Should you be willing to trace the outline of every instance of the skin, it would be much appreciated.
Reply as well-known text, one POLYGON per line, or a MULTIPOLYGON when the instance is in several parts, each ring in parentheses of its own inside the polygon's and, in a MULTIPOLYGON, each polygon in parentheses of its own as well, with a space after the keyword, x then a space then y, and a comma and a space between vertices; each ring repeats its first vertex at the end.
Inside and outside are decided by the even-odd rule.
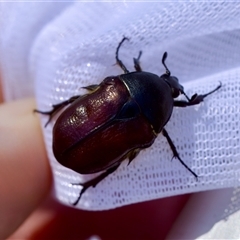
POLYGON ((51 193, 52 179, 51 171, 46 152, 39 120, 38 115, 33 113, 33 109, 36 107, 34 98, 19 100, 7 103, 3 103, 3 98, 1 92, 0 119, 0 202, 0 239, 86 239, 93 235, 97 235, 102 239, 164 239, 171 228, 177 217, 189 198, 189 195, 178 196, 141 203, 126 206, 112 210, 97 212, 92 212, 79 210, 62 205, 55 200, 51 193))

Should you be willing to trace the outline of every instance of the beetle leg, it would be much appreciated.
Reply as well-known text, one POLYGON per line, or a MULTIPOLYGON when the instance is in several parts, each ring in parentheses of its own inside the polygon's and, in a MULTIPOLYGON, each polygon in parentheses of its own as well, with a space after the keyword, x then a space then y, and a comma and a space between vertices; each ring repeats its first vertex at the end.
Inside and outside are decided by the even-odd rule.
POLYGON ((91 85, 83 87, 82 88, 92 92, 97 90, 98 87, 99 89, 99 85, 95 84, 91 85))
POLYGON ((128 153, 128 158, 129 160, 128 165, 132 162, 134 158, 137 158, 135 157, 139 154, 140 150, 141 149, 136 148, 138 149, 135 149, 128 153))
POLYGON ((174 144, 167 132, 165 128, 163 128, 162 132, 163 136, 167 139, 168 144, 169 144, 171 149, 173 153, 173 159, 174 157, 177 158, 184 167, 193 174, 196 179, 198 179, 198 175, 188 167, 180 157, 174 144))
POLYGON ((174 106, 181 107, 185 107, 193 105, 196 105, 202 102, 203 102, 204 98, 205 98, 209 95, 215 92, 219 89, 220 89, 222 85, 221 81, 220 84, 213 90, 205 94, 201 95, 195 94, 189 99, 185 93, 183 93, 186 97, 189 100, 187 101, 174 101, 174 106))
POLYGON ((119 44, 116 50, 116 62, 124 72, 125 73, 129 73, 129 72, 125 66, 119 58, 118 59, 119 50, 121 46, 125 40, 130 40, 126 37, 123 37, 123 38, 119 44))
POLYGON ((135 58, 133 58, 134 64, 134 68, 137 70, 135 71, 141 72, 142 70, 140 64, 140 58, 142 54, 142 51, 140 51, 137 59, 135 58))
POLYGON ((63 108, 69 104, 70 104, 79 98, 81 96, 74 96, 69 99, 63 102, 56 104, 52 105, 53 109, 49 111, 43 111, 35 109, 34 108, 34 112, 40 113, 45 115, 49 115, 49 118, 45 125, 45 127, 46 127, 55 115, 63 108))
POLYGON ((80 200, 83 193, 90 187, 95 187, 95 186, 109 175, 113 173, 113 172, 117 170, 117 169, 120 165, 120 163, 118 163, 112 167, 108 169, 107 170, 96 177, 84 183, 72 183, 72 185, 78 185, 83 186, 83 187, 80 193, 78 198, 77 199, 72 205, 77 205, 80 200))

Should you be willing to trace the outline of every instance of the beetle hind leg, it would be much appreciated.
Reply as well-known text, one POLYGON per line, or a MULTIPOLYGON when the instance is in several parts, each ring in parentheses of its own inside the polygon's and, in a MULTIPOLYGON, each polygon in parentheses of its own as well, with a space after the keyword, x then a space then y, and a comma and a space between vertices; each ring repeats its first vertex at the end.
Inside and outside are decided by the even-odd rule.
POLYGON ((84 192, 90 187, 95 187, 95 186, 109 175, 113 173, 113 172, 117 170, 117 169, 120 165, 119 163, 108 169, 107 170, 96 177, 84 183, 72 183, 72 185, 79 185, 83 187, 78 197, 74 203, 72 203, 73 206, 77 205, 81 198, 84 192))
POLYGON ((173 153, 173 159, 174 157, 178 159, 183 166, 191 173, 193 174, 196 179, 198 179, 198 175, 188 167, 180 157, 174 144, 167 132, 166 129, 163 128, 162 132, 163 136, 167 139, 168 144, 169 144, 171 149, 173 153))

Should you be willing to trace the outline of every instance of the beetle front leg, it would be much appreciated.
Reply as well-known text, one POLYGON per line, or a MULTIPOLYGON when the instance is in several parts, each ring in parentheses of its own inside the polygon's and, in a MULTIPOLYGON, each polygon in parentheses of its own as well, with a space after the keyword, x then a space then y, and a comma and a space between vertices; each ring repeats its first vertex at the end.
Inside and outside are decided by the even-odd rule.
POLYGON ((123 63, 119 58, 118 56, 119 54, 119 50, 121 46, 125 40, 130 40, 126 37, 123 37, 123 38, 119 44, 116 50, 116 62, 124 72, 125 73, 129 73, 129 72, 123 63))
POLYGON ((163 136, 167 139, 169 145, 173 153, 173 159, 174 157, 178 159, 183 166, 190 172, 193 174, 196 179, 198 179, 198 175, 188 167, 180 157, 174 144, 167 132, 165 128, 163 128, 162 132, 163 136))
POLYGON ((142 72, 142 70, 140 64, 140 58, 142 54, 142 50, 141 52, 140 50, 139 55, 137 59, 135 58, 133 58, 134 64, 134 68, 137 70, 135 71, 142 72))
POLYGON ((108 169, 104 172, 97 176, 97 177, 90 180, 84 183, 72 183, 72 185, 79 185, 83 187, 80 193, 78 198, 77 199, 72 205, 77 205, 80 200, 83 193, 90 187, 95 187, 95 186, 109 175, 113 173, 113 172, 117 170, 117 169, 120 165, 120 163, 119 163, 108 169))
POLYGON ((222 83, 220 81, 220 85, 218 86, 213 90, 205 94, 201 95, 195 94, 189 99, 185 93, 183 93, 186 97, 189 100, 187 101, 174 101, 174 106, 181 107, 185 107, 199 104, 199 103, 203 102, 204 98, 205 98, 209 95, 215 92, 222 87, 222 83))
POLYGON ((35 109, 34 108, 34 112, 40 113, 45 115, 49 115, 49 118, 45 125, 45 127, 46 127, 55 115, 63 108, 69 104, 70 104, 76 100, 80 97, 82 96, 74 96, 69 99, 60 103, 52 105, 53 109, 49 111, 43 111, 35 109))

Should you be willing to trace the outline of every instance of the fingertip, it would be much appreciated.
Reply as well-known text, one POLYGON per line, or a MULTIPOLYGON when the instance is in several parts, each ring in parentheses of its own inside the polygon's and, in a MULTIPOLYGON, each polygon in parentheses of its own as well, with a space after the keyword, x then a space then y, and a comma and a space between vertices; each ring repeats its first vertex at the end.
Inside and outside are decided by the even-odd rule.
POLYGON ((0 237, 1 239, 5 238, 15 230, 44 199, 50 190, 51 182, 51 172, 46 153, 38 117, 32 113, 35 107, 35 103, 34 99, 27 99, 1 105, 0 108, 1 115, 0 120, 0 160, 1 164, 0 173, 0 187, 1 191, 0 206, 1 215, 0 216, 0 237))

